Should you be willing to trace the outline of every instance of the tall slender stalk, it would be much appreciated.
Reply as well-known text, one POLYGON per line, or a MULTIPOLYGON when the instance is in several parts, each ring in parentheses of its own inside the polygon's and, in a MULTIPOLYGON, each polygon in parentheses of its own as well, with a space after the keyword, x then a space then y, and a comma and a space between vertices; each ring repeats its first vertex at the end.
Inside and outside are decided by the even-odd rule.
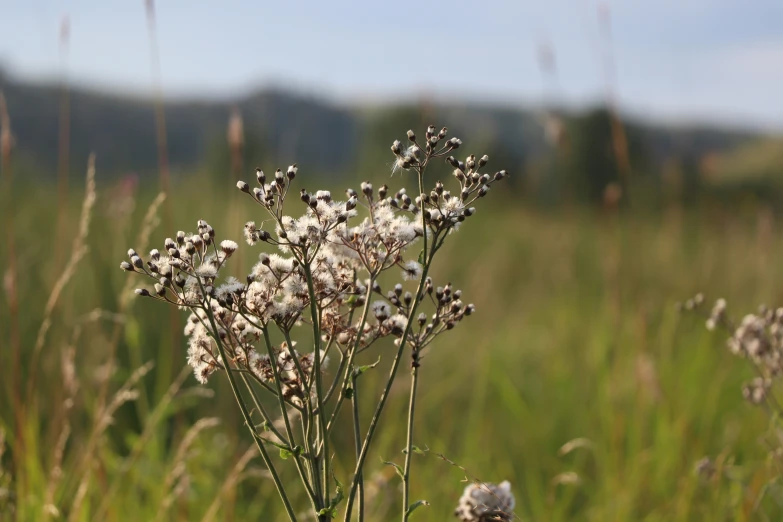
MULTIPOLYGON (((323 458, 323 494, 325 503, 324 506, 329 505, 329 439, 326 427, 321 374, 320 367, 321 354, 320 343, 320 331, 319 314, 311 268, 306 258, 304 268, 310 300, 310 309, 312 321, 313 331, 314 354, 313 371, 315 383, 316 399, 318 410, 317 418, 319 423, 319 437, 323 445, 323 451, 315 454, 315 459, 323 458)), ((305 399, 309 401, 309 396, 305 399)), ((317 440, 316 446, 319 445, 317 440)))
MULTIPOLYGON (((272 363, 271 367, 274 375, 274 379, 277 390, 277 395, 279 404, 291 450, 293 454, 293 458, 303 484, 311 501, 312 505, 316 512, 319 510, 320 498, 315 492, 308 479, 295 446, 295 439, 291 427, 284 398, 280 379, 275 362, 276 358, 271 342, 267 328, 265 326, 262 330, 268 354, 272 363)), ((307 455, 306 458, 311 458, 307 455)), ((313 481, 315 484, 315 477, 313 481)))
MULTIPOLYGON (((351 381, 353 391, 352 400, 352 406, 353 422, 356 456, 358 461, 361 451, 361 436, 357 388, 357 376, 353 372, 351 381)), ((358 490, 358 516, 359 522, 364 522, 364 492, 363 473, 360 469, 359 475, 358 490)))
MULTIPOLYGON (((281 481, 261 439, 256 430, 243 396, 238 388, 233 372, 230 369, 229 361, 222 343, 218 334, 218 330, 211 307, 208 300, 204 309, 212 328, 213 338, 215 341, 231 387, 246 424, 272 477, 290 520, 296 522, 297 519, 281 481)), ((197 279, 203 293, 206 293, 199 277, 197 279)))
POLYGON ((394 358, 387 381, 372 418, 358 459, 348 496, 345 518, 346 522, 350 521, 353 506, 359 479, 371 443, 376 431, 379 419, 390 393, 409 334, 411 330, 411 326, 421 300, 430 263, 426 263, 423 268, 416 294, 409 313, 406 328, 400 340, 400 344, 394 358))

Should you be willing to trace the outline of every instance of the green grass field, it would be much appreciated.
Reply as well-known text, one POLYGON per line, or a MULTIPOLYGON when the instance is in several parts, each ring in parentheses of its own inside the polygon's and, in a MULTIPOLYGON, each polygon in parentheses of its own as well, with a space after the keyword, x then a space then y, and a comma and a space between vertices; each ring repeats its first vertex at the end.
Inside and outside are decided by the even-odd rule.
MULTIPOLYGON (((767 457, 768 419, 763 410, 743 402, 740 384, 754 375, 751 366, 727 353, 724 332, 707 332, 702 317, 678 314, 674 304, 702 290, 709 299, 725 297, 733 314, 781 301, 783 244, 768 213, 746 212, 742 218, 712 207, 688 212, 676 208, 658 213, 562 211, 536 212, 497 191, 447 244, 433 275, 441 284, 451 280, 478 309, 454 334, 441 337, 423 361, 415 443, 431 451, 414 457, 413 498, 431 502, 414 515, 419 520, 450 520, 466 474, 437 456, 442 454, 481 480, 512 482, 521 521, 612 521, 777 520, 783 513, 774 470, 767 457), (708 454, 723 470, 722 476, 707 481, 694 474, 694 463, 708 454), (564 455, 559 449, 579 438, 564 455)), ((8 306, 9 275, 3 292, 0 424, 5 440, 0 481, 0 520, 138 521, 143 520, 283 520, 279 500, 248 435, 222 375, 203 388, 189 373, 177 389, 170 388, 185 364, 184 314, 133 299, 119 265, 130 245, 143 250, 138 238, 156 182, 143 180, 138 199, 125 199, 102 177, 98 162, 97 198, 87 240, 89 249, 55 303, 36 370, 33 354, 49 297, 69 258, 72 238, 77 235, 82 187, 73 187, 65 226, 59 228, 53 187, 17 180, 9 199, 14 228, 0 245, 6 275, 10 233, 16 245, 18 321, 13 329, 8 306), (111 424, 102 425, 115 395, 132 373, 148 361, 155 365, 138 382, 139 397, 117 405, 111 424), (20 369, 15 364, 11 331, 19 331, 20 369), (63 376, 71 352, 75 378, 63 376), (19 387, 24 399, 14 404, 19 387)), ((208 219, 220 237, 240 241, 242 223, 259 217, 259 209, 225 183, 225 190, 206 190, 211 184, 198 178, 177 182, 144 251, 159 245, 177 230, 192 230, 198 218, 208 219)), ((369 520, 392 520, 397 516, 400 480, 384 460, 402 461, 409 375, 403 370, 393 391, 367 471, 369 520)), ((382 357, 381 365, 359 383, 368 419, 392 355, 391 343, 365 354, 367 363, 382 357)), ((261 249, 241 244, 241 270, 248 270, 261 249)), ((347 483, 354 459, 335 461, 338 478, 347 483)), ((343 455, 353 456, 351 430, 337 441, 343 455)), ((282 463, 284 480, 296 485, 296 473, 282 463)), ((303 512, 308 504, 302 494, 295 497, 303 512)))

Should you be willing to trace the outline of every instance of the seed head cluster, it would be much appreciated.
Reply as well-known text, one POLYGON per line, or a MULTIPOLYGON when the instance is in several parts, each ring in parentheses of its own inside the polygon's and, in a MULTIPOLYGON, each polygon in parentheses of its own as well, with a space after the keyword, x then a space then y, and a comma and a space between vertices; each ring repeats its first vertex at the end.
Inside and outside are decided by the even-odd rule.
POLYGON ((484 522, 499 521, 508 522, 514 518, 515 499, 511 491, 511 485, 507 480, 498 485, 486 483, 472 483, 466 487, 455 511, 455 516, 464 522, 484 522))
MULTIPOLYGON (((756 405, 764 403, 774 382, 783 375, 783 308, 771 309, 761 305, 756 313, 745 315, 737 325, 727 314, 727 304, 725 299, 718 299, 710 310, 706 320, 706 329, 713 330, 722 326, 731 334, 726 343, 731 354, 748 360, 756 367, 758 376, 742 386, 742 394, 745 399, 756 405)), ((704 300, 703 295, 699 294, 684 304, 684 309, 696 311, 701 309, 704 300)))
POLYGON ((433 254, 449 234, 477 212, 473 205, 488 194, 491 186, 507 176, 506 172, 481 173, 489 158, 471 155, 460 161, 451 154, 463 143, 457 138, 446 139, 447 131, 430 126, 421 145, 413 132, 408 132, 408 148, 397 141, 391 146, 400 170, 417 170, 436 158, 443 158, 457 181, 454 189, 437 180, 428 190, 411 194, 403 187, 393 193, 385 184, 377 189, 369 182, 362 183, 359 191, 348 189, 339 201, 327 190, 290 192, 298 170, 294 164, 269 176, 257 168, 255 186, 240 180, 236 187, 248 195, 269 214, 261 227, 251 220, 244 225, 244 238, 249 245, 266 244, 269 248, 259 254, 257 262, 243 280, 222 276, 228 259, 238 250, 237 242, 217 239, 215 229, 204 220, 198 220, 195 233, 178 232, 144 258, 132 248, 120 268, 149 278, 150 285, 136 290, 137 295, 165 302, 190 312, 185 331, 188 341, 188 360, 198 380, 205 384, 213 373, 226 369, 216 341, 226 348, 229 365, 265 383, 279 381, 285 398, 300 401, 312 393, 314 368, 322 369, 329 350, 340 350, 343 358, 352 350, 363 351, 379 339, 392 336, 398 345, 406 331, 414 365, 420 364, 420 352, 438 335, 453 328, 474 310, 450 284, 436 286, 431 277, 422 278, 429 259, 416 258, 425 234, 433 254), (270 343, 268 329, 273 326, 287 337, 295 326, 315 323, 323 340, 321 360, 315 361, 314 351, 301 354, 286 343, 270 343), (401 281, 384 293, 378 281, 381 274, 395 268, 401 281), (417 291, 433 312, 414 315, 412 304, 417 291), (301 213, 295 217, 283 212, 299 207, 301 213))

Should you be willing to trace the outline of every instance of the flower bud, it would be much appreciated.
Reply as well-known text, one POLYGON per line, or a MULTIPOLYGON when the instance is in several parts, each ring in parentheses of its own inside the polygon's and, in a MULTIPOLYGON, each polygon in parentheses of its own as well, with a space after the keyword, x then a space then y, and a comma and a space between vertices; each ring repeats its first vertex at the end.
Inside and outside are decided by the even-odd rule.
POLYGON ((127 271, 135 271, 134 267, 130 263, 123 261, 120 266, 122 270, 127 271))
POLYGON ((265 175, 263 171, 259 168, 257 168, 256 171, 256 177, 258 181, 259 184, 263 185, 265 182, 265 175))
POLYGON ((236 185, 239 190, 246 193, 250 193, 249 185, 246 182, 239 180, 236 185))
POLYGON ((414 132, 412 130, 408 130, 407 132, 407 136, 409 141, 414 142, 416 141, 416 137, 414 132))

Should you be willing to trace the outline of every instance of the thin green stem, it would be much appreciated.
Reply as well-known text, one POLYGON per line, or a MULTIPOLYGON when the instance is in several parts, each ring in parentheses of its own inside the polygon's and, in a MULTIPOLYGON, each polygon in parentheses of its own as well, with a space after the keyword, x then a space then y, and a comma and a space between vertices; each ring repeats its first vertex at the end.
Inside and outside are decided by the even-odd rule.
MULTIPOLYGON (((281 381, 277 369, 277 356, 274 352, 269 335, 268 328, 265 326, 262 330, 276 386, 279 405, 284 421, 286 433, 289 440, 289 445, 294 451, 295 447, 295 438, 292 431, 285 402, 283 397, 281 381)), ((299 455, 294 454, 293 458, 301 479, 316 512, 321 509, 320 502, 320 497, 316 496, 308 480, 301 463, 299 455)))
MULTIPOLYGON (((421 300, 425 282, 429 268, 429 261, 424 265, 416 294, 409 313, 405 330, 401 338, 400 343, 391 367, 388 379, 370 423, 356 466, 348 497, 345 518, 346 522, 350 521, 355 496, 365 459, 376 430, 379 419, 387 400, 398 369, 402 354, 408 339, 418 306, 421 300)), ((434 251, 429 255, 431 260, 434 251)))
MULTIPOLYGON (((352 403, 353 421, 355 444, 357 462, 361 453, 361 438, 357 388, 357 376, 352 373, 352 390, 353 388, 352 403)), ((360 470, 358 490, 358 516, 359 522, 364 522, 364 497, 363 472, 360 470)))
POLYGON ((252 386, 251 382, 245 374, 240 374, 251 396, 255 407, 259 412, 266 423, 266 427, 284 444, 292 448, 291 442, 285 438, 274 425, 273 421, 261 402, 252 386))
MULTIPOLYGON (((413 355, 411 386, 408 415, 405 459, 403 475, 403 492, 402 521, 407 522, 409 513, 410 500, 409 496, 410 484, 410 474, 412 461, 413 435, 415 412, 415 405, 418 377, 418 361, 414 351, 413 355)), ((420 204, 420 210, 423 233, 423 259, 428 259, 427 254, 427 228, 424 205, 423 168, 418 168, 418 177, 419 189, 421 197, 420 204)))
POLYGON ((330 433, 335 423, 336 418, 340 410, 345 397, 345 391, 351 379, 354 370, 353 363, 355 356, 359 349, 361 342, 362 333, 364 329, 371 305, 372 288, 376 280, 376 276, 371 274, 365 297, 365 301, 355 342, 349 352, 345 375, 341 389, 342 389, 327 426, 327 433, 330 433))
POLYGON ((408 421, 406 451, 403 478, 403 511, 402 518, 403 522, 407 522, 409 513, 408 511, 410 506, 409 491, 411 463, 413 449, 413 445, 412 441, 415 409, 415 403, 418 379, 418 369, 415 365, 412 370, 411 388, 408 415, 408 421))
MULTIPOLYGON (((205 310, 212 328, 213 338, 216 342, 222 363, 226 369, 226 374, 246 424, 272 477, 279 494, 282 500, 289 518, 292 522, 296 522, 296 517, 281 481, 273 464, 262 442, 255 429, 251 416, 235 380, 233 373, 229 370, 229 361, 219 335, 218 330, 211 307, 208 302, 205 310)), ((206 294, 201 279, 197 277, 202 293, 206 294)))
MULTIPOLYGON (((330 464, 329 453, 329 439, 326 427, 325 414, 323 402, 323 392, 320 365, 321 355, 320 344, 320 317, 317 304, 312 272, 309 264, 305 258, 303 266, 307 282, 310 304, 310 308, 313 330, 314 356, 314 363, 313 370, 315 381, 316 398, 318 411, 317 419, 319 423, 319 432, 323 448, 323 453, 317 452, 314 456, 318 462, 322 455, 323 461, 323 493, 325 500, 325 505, 329 504, 329 468, 330 464)), ((316 446, 319 446, 318 441, 316 441, 316 446)), ((309 397, 305 400, 309 401, 309 397)))

